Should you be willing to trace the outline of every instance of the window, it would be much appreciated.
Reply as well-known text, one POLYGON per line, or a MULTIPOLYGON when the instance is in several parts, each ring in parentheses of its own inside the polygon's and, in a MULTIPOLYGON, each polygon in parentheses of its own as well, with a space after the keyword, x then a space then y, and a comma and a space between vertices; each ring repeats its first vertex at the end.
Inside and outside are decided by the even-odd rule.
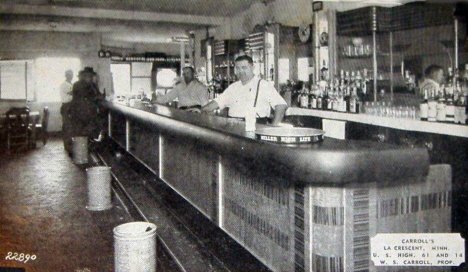
POLYGON ((165 68, 159 68, 156 76, 156 80, 158 87, 167 88, 171 87, 174 85, 174 81, 177 76, 175 69, 165 68))
POLYGON ((131 69, 130 64, 126 64, 114 63, 116 64, 111 64, 111 70, 113 82, 114 96, 130 94, 131 92, 131 80, 130 71, 131 69))
POLYGON ((298 80, 308 82, 309 80, 309 59, 305 57, 306 58, 298 58, 298 80))
POLYGON ((36 85, 37 91, 37 101, 42 102, 60 102, 60 86, 65 80, 65 72, 68 70, 72 70, 75 78, 76 78, 81 67, 81 62, 79 58, 53 58, 45 57, 36 59, 35 65, 36 77, 37 81, 36 85))
POLYGON ((152 69, 153 63, 149 62, 134 62, 130 63, 111 63, 111 70, 113 83, 114 95, 116 96, 123 95, 127 96, 131 94, 145 93, 146 95, 151 96, 152 90, 151 78, 152 74, 152 69))
POLYGON ((21 61, 0 61, 0 99, 9 100, 26 100, 30 101, 34 100, 34 87, 33 66, 33 62, 29 60, 23 60, 21 61))
POLYGON ((151 78, 152 62, 133 62, 131 65, 131 76, 132 74, 131 83, 131 92, 134 94, 142 93, 146 93, 147 95, 151 95, 151 78))

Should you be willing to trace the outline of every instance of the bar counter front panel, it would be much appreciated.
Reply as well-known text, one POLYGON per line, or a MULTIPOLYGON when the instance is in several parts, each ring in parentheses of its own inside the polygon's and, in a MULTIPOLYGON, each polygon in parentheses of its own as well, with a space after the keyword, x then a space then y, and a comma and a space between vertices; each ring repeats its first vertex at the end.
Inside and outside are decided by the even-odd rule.
POLYGON ((254 140, 254 135, 245 132, 243 122, 217 116, 199 115, 161 106, 133 108, 104 101, 104 106, 109 109, 109 134, 114 140, 217 225, 274 271, 377 271, 370 259, 370 238, 378 233, 450 232, 451 196, 451 168, 447 165, 430 165, 426 149, 399 147, 385 144, 362 141, 343 141, 327 138, 321 143, 299 146, 286 146, 254 140))

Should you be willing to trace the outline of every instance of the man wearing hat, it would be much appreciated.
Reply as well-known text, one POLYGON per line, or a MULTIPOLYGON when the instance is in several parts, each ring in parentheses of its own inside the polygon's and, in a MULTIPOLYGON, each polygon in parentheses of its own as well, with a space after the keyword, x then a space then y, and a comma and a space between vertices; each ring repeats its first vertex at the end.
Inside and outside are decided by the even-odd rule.
POLYGON ((74 136, 86 136, 91 138, 95 138, 98 136, 101 129, 99 124, 98 100, 102 97, 93 80, 96 75, 92 67, 86 67, 78 73, 79 81, 73 84, 72 93, 73 97, 71 103, 71 121, 73 125, 72 131, 74 136))

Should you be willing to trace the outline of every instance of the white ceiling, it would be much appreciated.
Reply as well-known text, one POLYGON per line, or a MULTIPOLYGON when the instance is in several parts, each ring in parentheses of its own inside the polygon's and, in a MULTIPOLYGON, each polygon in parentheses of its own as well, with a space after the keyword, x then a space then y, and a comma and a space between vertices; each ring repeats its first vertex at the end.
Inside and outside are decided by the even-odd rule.
POLYGON ((126 43, 145 44, 166 43, 172 36, 187 36, 188 31, 224 24, 226 17, 232 16, 249 8, 251 4, 258 0, 0 0, 0 30, 87 32, 101 32, 104 41, 110 44, 115 43, 126 43))
POLYGON ((111 9, 131 11, 141 11, 165 13, 190 14, 194 15, 215 16, 230 16, 247 9, 253 3, 260 0, 2 0, 1 2, 5 4, 17 4, 38 5, 85 8, 111 9))

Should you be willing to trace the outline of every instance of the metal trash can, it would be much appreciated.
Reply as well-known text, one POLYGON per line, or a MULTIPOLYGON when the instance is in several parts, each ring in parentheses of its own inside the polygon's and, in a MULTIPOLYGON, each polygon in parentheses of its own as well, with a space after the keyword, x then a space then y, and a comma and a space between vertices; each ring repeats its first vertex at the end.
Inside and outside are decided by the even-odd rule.
POLYGON ((111 191, 111 168, 104 166, 100 166, 96 167, 86 168, 87 176, 88 204, 86 208, 91 211, 99 211, 106 210, 112 208, 111 191))
POLYGON ((120 225, 114 228, 113 232, 114 234, 114 265, 115 272, 156 272, 156 225, 148 222, 132 222, 120 225))
POLYGON ((88 137, 73 137, 73 162, 76 164, 84 164, 88 163, 88 137))

